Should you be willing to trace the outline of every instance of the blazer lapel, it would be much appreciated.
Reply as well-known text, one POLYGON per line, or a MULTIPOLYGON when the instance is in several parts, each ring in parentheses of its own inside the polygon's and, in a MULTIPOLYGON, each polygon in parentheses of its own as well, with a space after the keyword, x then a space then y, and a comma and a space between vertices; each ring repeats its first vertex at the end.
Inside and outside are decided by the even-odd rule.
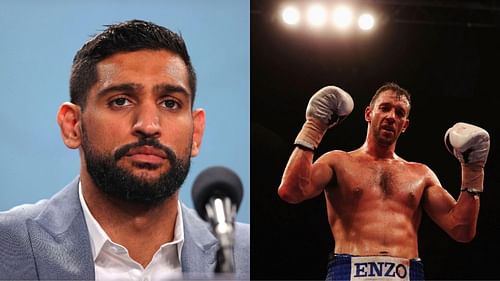
POLYGON ((182 269, 185 275, 193 275, 193 277, 202 277, 199 275, 210 275, 214 272, 216 264, 216 254, 219 247, 216 237, 211 233, 209 225, 196 215, 195 211, 186 207, 182 203, 182 211, 184 230, 184 242, 181 255, 182 263, 182 269))
POLYGON ((83 214, 78 196, 78 177, 76 179, 53 197, 49 201, 46 208, 37 218, 27 221, 27 225, 36 265, 38 273, 39 279, 64 280, 95 280, 94 266, 92 257, 89 237, 83 214))

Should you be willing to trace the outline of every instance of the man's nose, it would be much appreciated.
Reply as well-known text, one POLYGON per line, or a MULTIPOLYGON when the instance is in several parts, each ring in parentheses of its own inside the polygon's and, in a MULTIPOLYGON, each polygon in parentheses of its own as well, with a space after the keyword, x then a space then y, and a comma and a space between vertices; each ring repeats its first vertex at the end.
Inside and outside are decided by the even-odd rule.
POLYGON ((391 121, 394 121, 396 117, 396 113, 394 109, 391 110, 387 113, 386 118, 387 119, 391 121))
POLYGON ((138 106, 134 117, 133 134, 139 137, 152 137, 157 138, 160 136, 161 132, 160 116, 156 104, 152 102, 144 102, 138 106))

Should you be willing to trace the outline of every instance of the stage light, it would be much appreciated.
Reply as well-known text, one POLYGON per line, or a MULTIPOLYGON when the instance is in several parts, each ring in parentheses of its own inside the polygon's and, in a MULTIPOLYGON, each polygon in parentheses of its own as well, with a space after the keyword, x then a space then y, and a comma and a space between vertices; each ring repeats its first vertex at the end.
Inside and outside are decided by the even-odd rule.
POLYGON ((364 14, 360 16, 358 20, 358 25, 360 29, 365 30, 369 30, 373 28, 374 26, 375 21, 373 16, 369 14, 364 14))
POLYGON ((333 21, 336 26, 342 29, 344 29, 350 26, 352 22, 352 11, 349 7, 345 6, 341 6, 336 8, 333 12, 333 21))
POLYGON ((282 18, 285 23, 291 25, 296 25, 300 20, 300 14, 299 10, 296 7, 290 6, 284 9, 282 13, 282 18))
POLYGON ((318 27, 324 25, 326 21, 326 11, 324 7, 319 5, 313 5, 308 9, 307 16, 309 23, 313 26, 318 27))

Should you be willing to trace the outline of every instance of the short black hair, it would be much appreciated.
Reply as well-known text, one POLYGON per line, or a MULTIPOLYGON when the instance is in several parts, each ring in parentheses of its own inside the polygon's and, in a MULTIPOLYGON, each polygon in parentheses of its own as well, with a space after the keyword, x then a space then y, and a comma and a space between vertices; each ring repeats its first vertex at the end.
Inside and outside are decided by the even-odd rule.
POLYGON ((376 100, 381 93, 388 90, 393 90, 391 91, 395 92, 398 97, 403 96, 407 99, 410 107, 411 109, 411 95, 408 91, 397 84, 393 82, 388 82, 384 84, 375 92, 370 102, 370 107, 374 106, 376 100))
POLYGON ((192 93, 192 102, 193 104, 196 90, 196 74, 191 62, 185 43, 181 35, 174 32, 166 28, 153 23, 140 20, 132 20, 124 22, 110 25, 105 25, 106 29, 93 37, 83 45, 81 49, 75 54, 71 71, 70 84, 70 96, 71 102, 80 106, 83 110, 86 104, 89 89, 98 81, 96 65, 101 61, 114 54, 122 52, 130 52, 144 49, 153 50, 165 50, 170 51, 180 56, 186 65, 189 77, 189 86, 192 93))

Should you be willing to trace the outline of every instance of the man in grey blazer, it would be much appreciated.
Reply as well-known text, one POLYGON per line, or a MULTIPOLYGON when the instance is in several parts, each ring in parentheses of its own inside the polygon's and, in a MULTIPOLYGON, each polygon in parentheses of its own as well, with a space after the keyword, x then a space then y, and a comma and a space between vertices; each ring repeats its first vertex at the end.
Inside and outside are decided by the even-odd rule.
MULTIPOLYGON (((64 143, 70 148, 79 150, 81 167, 79 176, 50 199, 33 204, 19 206, 0 214, 0 280, 141 280, 211 278, 216 266, 216 255, 219 245, 208 224, 201 220, 193 210, 186 207, 178 199, 179 189, 188 172, 191 158, 199 153, 205 122, 205 111, 193 108, 196 86, 196 75, 183 40, 179 35, 165 28, 149 22, 135 20, 108 26, 106 30, 87 41, 74 58, 70 83, 71 102, 64 103, 60 108, 57 117, 64 143)), ((249 279, 249 225, 236 223, 234 256, 235 274, 224 278, 249 279)))

